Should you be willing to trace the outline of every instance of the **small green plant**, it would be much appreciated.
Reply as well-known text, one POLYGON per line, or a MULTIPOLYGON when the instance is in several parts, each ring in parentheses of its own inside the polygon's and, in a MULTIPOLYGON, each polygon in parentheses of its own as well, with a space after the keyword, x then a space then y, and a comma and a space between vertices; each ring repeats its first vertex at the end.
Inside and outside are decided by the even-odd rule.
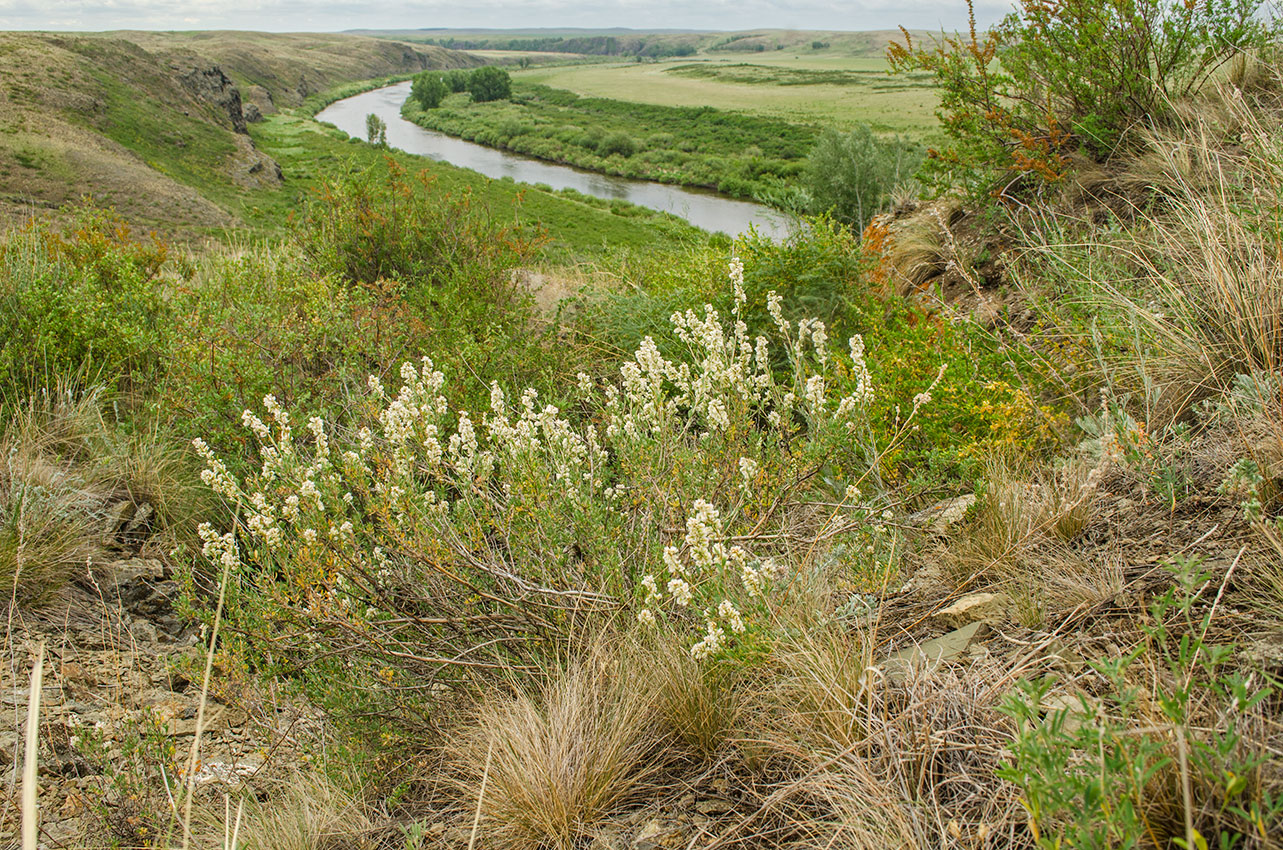
POLYGON ((1002 709, 1022 727, 1013 744, 1013 759, 999 774, 1021 788, 1032 831, 1039 848, 1164 846, 1170 841, 1187 850, 1259 846, 1277 829, 1283 817, 1283 796, 1265 784, 1259 769, 1268 757, 1250 734, 1252 714, 1274 693, 1274 687, 1229 667, 1234 647, 1213 645, 1208 639, 1216 607, 1200 603, 1200 593, 1216 581, 1195 559, 1172 558, 1173 586, 1151 606, 1149 622, 1143 626, 1145 640, 1119 658, 1104 659, 1091 665, 1108 690, 1098 699, 1083 695, 1069 703, 1048 699, 1055 680, 1024 681, 1002 709), (1173 809, 1179 813, 1175 825, 1163 812, 1173 809))

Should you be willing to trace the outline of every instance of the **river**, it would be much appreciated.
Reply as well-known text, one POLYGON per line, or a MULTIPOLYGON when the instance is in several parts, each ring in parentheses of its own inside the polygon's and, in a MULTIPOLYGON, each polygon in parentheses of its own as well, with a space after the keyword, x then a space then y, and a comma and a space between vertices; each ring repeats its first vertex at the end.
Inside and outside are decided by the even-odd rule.
POLYGON ((522 183, 542 183, 557 189, 568 188, 603 199, 617 199, 677 215, 703 229, 737 236, 754 225, 761 234, 782 240, 792 230, 786 215, 763 205, 731 199, 711 192, 683 188, 665 184, 614 177, 516 155, 419 127, 401 117, 400 110, 410 91, 410 81, 348 97, 332 104, 315 116, 318 121, 328 122, 354 137, 366 138, 366 115, 374 113, 387 123, 387 141, 391 147, 471 169, 493 179, 508 177, 522 183))

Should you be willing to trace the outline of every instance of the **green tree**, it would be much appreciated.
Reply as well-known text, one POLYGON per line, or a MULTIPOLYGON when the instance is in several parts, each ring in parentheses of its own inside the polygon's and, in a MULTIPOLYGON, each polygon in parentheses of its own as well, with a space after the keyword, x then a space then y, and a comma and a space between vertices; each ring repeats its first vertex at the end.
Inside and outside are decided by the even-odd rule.
POLYGON ((368 113, 366 120, 367 139, 369 143, 381 146, 386 146, 387 142, 386 135, 387 127, 385 122, 377 115, 373 113, 368 113))
POLYGON ((902 140, 883 141, 878 139, 867 126, 860 125, 846 135, 830 129, 817 143, 810 154, 804 174, 804 184, 811 197, 813 212, 829 212, 838 220, 862 229, 883 206, 894 187, 911 176, 919 163, 919 157, 902 140))
POLYGON ((439 107, 444 98, 450 93, 450 89, 442 79, 439 73, 432 71, 425 71, 414 78, 411 89, 411 93, 422 109, 434 109, 439 107))
POLYGON ((470 75, 468 71, 461 69, 452 69, 442 76, 442 80, 453 93, 459 93, 467 90, 470 75))
POLYGON ((507 72, 495 66, 484 66, 473 71, 468 79, 468 88, 474 102, 486 102, 511 98, 511 81, 507 72))

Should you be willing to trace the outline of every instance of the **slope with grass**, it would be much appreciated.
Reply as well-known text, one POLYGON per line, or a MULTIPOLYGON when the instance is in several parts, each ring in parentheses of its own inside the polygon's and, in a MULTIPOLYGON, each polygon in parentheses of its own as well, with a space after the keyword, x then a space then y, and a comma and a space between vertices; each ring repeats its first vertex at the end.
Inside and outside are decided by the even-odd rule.
MULTIPOLYGON (((1102 158, 1059 71, 1113 72, 1040 37, 1046 16, 1155 7, 1102 0, 1052 6, 1031 0, 1018 41, 1036 75, 1025 80, 1065 113, 993 111, 962 56, 926 56, 955 92, 948 194, 906 200, 860 233, 819 218, 786 242, 678 240, 542 266, 564 299, 538 306, 526 288, 540 259, 538 229, 446 171, 421 179, 399 159, 282 114, 259 126, 260 142, 313 186, 280 239, 180 256, 92 209, 6 233, 0 245, 0 303, 23 331, 0 346, 0 575, 12 583, 6 650, 18 719, 40 641, 58 649, 30 736, 39 761, 37 802, 0 806, 6 835, 39 807, 57 842, 77 846, 206 846, 329 846, 520 850, 653 847, 1045 850, 1050 847, 1210 847, 1276 850, 1283 822, 1283 132, 1283 82, 1275 38, 1260 61, 1239 51, 1218 78, 1151 112, 1154 89, 1102 112, 1133 128, 1102 158), (1068 127, 1055 146, 1009 132, 1020 127, 1068 127)), ((1232 8, 1155 0, 1167 16, 1232 14, 1232 8)), ((1131 23, 1093 36, 1134 44, 1131 23)), ((1131 82, 1161 86, 1138 59, 1131 82)), ((0 739, 17 753, 22 721, 0 739)))
POLYGON ((172 54, 199 56, 218 66, 242 89, 243 96, 267 115, 277 108, 300 107, 307 99, 347 83, 411 73, 430 68, 465 68, 482 64, 466 53, 437 47, 349 35, 314 33, 266 33, 237 31, 165 32, 120 31, 102 35, 129 41, 160 57, 172 54))
POLYGON ((23 216, 30 206, 56 207, 87 194, 115 208, 136 224, 190 237, 217 233, 236 224, 240 213, 258 191, 280 185, 276 164, 258 151, 245 131, 247 102, 235 82, 259 84, 264 112, 277 100, 290 104, 321 86, 391 72, 408 72, 435 65, 468 64, 471 60, 448 51, 367 39, 253 34, 213 34, 209 37, 149 33, 70 35, 0 33, 0 64, 5 80, 0 102, 0 174, 3 178, 2 214, 11 219, 23 216))
POLYGON ((353 30, 349 32, 376 37, 432 44, 468 51, 479 50, 512 53, 556 53, 580 56, 622 56, 652 58, 710 53, 718 54, 778 52, 865 57, 882 57, 890 41, 902 37, 899 30, 867 31, 824 31, 765 29, 731 32, 610 29, 437 29, 353 30))

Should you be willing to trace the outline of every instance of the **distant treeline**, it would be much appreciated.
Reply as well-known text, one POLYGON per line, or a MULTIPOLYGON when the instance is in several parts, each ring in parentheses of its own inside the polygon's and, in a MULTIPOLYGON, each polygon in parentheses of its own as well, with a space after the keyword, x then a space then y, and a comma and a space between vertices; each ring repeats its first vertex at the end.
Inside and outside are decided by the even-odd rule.
POLYGON ((691 44, 643 38, 620 38, 613 36, 582 36, 569 38, 561 37, 475 39, 464 39, 452 37, 441 39, 423 39, 424 43, 460 50, 500 50, 542 52, 558 52, 610 56, 639 56, 655 58, 694 55, 697 48, 691 44))

